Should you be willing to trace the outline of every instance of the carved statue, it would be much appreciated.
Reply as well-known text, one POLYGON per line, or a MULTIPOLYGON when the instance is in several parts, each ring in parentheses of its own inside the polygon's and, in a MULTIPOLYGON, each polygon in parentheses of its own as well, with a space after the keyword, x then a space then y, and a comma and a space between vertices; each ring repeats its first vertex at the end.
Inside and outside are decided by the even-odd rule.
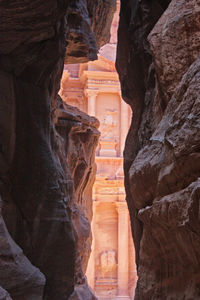
POLYGON ((100 255, 100 264, 101 272, 104 274, 112 271, 116 268, 117 264, 116 257, 116 251, 114 250, 110 250, 106 251, 103 251, 100 255))
POLYGON ((116 138, 117 137, 113 136, 113 131, 117 125, 116 114, 117 116, 117 111, 115 110, 108 110, 110 109, 106 110, 104 118, 102 124, 101 133, 102 131, 101 138, 99 139, 104 140, 116 140, 116 138))

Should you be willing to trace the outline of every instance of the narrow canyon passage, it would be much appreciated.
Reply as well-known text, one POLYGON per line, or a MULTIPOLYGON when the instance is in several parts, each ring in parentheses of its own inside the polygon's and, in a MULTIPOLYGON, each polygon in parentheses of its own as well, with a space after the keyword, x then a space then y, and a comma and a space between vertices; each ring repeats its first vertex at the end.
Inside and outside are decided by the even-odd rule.
POLYGON ((16 0, 8 1, 0 0, 0 300, 124 300, 200 300, 200 85, 200 0, 61 0, 16 0))
POLYGON ((81 65, 66 65, 62 81, 60 93, 63 100, 69 105, 76 107, 89 114, 96 117, 100 120, 100 136, 98 145, 96 151, 95 159, 97 167, 96 176, 93 188, 92 199, 93 212, 92 229, 92 251, 86 273, 90 287, 92 287, 98 299, 117 299, 117 296, 124 296, 124 299, 129 299, 133 296, 136 280, 136 269, 134 255, 134 250, 130 228, 128 210, 125 198, 123 166, 123 159, 122 154, 124 146, 124 138, 123 134, 127 134, 130 124, 131 112, 128 106, 120 97, 119 83, 113 62, 99 56, 99 60, 81 65), (128 122, 121 123, 124 118, 128 122), (81 82, 85 74, 84 83, 81 82), (126 123, 127 127, 122 129, 126 123), (109 83, 112 79, 112 85, 109 83))
POLYGON ((96 177, 93 188, 92 197, 92 211, 93 215, 92 224, 92 249, 87 268, 86 275, 90 286, 99 300, 126 299, 133 299, 137 277, 136 273, 135 254, 131 233, 129 215, 125 197, 123 163, 123 152, 125 140, 131 121, 131 111, 129 106, 125 103, 121 97, 120 85, 115 65, 117 34, 120 4, 118 0, 116 10, 111 27, 111 35, 110 42, 101 48, 98 56, 98 60, 82 64, 66 64, 61 81, 61 89, 59 93, 64 102, 72 106, 77 108, 91 116, 96 117, 100 122, 99 130, 100 134, 99 142, 96 150, 95 161, 97 166, 96 177))

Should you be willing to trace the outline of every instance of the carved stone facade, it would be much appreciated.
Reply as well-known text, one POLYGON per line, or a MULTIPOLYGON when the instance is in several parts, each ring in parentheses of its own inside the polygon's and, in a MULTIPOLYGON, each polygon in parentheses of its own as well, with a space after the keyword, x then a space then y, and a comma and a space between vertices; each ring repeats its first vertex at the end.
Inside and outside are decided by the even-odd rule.
POLYGON ((134 254, 134 248, 130 229, 128 209, 125 199, 123 167, 123 160, 122 158, 125 140, 131 120, 131 111, 128 105, 121 99, 120 84, 115 68, 116 32, 118 20, 119 4, 118 2, 118 9, 115 15, 111 31, 111 38, 110 43, 102 48, 98 57, 98 60, 78 65, 66 65, 61 84, 60 94, 63 100, 69 104, 77 107, 90 115, 99 119, 101 136, 99 142, 96 152, 97 175, 93 190, 93 211, 92 232, 93 236, 92 249, 86 274, 90 285, 99 299, 131 299, 134 294, 134 290, 137 278, 134 254))

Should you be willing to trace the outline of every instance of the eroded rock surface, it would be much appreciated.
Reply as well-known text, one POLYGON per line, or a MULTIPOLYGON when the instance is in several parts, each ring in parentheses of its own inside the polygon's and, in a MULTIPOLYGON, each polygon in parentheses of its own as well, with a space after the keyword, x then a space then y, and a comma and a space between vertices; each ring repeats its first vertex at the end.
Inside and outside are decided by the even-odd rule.
POLYGON ((87 62, 89 60, 97 60, 97 52, 100 47, 109 42, 110 38, 110 29, 114 13, 116 9, 116 0, 107 0, 105 1, 101 0, 97 1, 89 0, 71 0, 68 8, 67 15, 67 33, 66 38, 67 44, 65 62, 66 64, 73 63, 87 62))
POLYGON ((138 217, 143 223, 143 234, 140 242, 139 265, 138 271, 139 277, 138 285, 139 299, 198 299, 200 295, 198 275, 199 271, 199 255, 200 237, 198 233, 200 225, 199 220, 199 199, 200 187, 199 183, 200 161, 200 98, 200 58, 191 67, 184 77, 169 103, 165 113, 157 129, 153 135, 150 144, 139 152, 129 171, 130 180, 133 184, 131 189, 131 193, 138 211, 138 217))
POLYGON ((172 1, 169 7, 162 16, 148 37, 153 54, 154 60, 158 83, 158 90, 160 98, 162 97, 164 101, 167 105, 183 75, 187 71, 189 67, 197 58, 200 52, 200 33, 199 35, 200 21, 199 17, 200 11, 199 2, 195 0, 185 1, 182 3, 179 1, 172 1))
MULTIPOLYGON (((98 13, 94 11, 87 14, 91 9, 91 3, 84 1, 62 1, 58 0, 44 1, 14 1, 0 1, 0 107, 0 192, 3 203, 3 216, 9 232, 13 239, 22 249, 26 257, 22 253, 19 247, 15 246, 19 253, 21 272, 13 286, 13 288, 25 271, 24 279, 30 281, 30 288, 25 284, 19 291, 20 297, 7 283, 7 273, 2 273, 0 284, 4 290, 8 290, 12 299, 34 300, 41 299, 57 300, 68 299, 77 288, 80 300, 81 294, 79 284, 85 287, 82 299, 87 295, 91 300, 92 294, 83 275, 89 252, 90 226, 88 220, 91 216, 90 205, 91 187, 95 169, 93 154, 98 136, 96 120, 81 116, 76 112, 68 119, 70 112, 63 108, 64 119, 59 117, 60 108, 57 96, 65 58, 69 57, 75 63, 81 56, 81 61, 96 58, 96 53, 99 45, 108 38, 108 32, 98 30, 97 35, 93 19, 98 13), (69 16, 74 7, 77 14, 76 23, 74 28, 69 16), (79 36, 79 41, 70 46, 68 39, 73 30, 75 38, 79 36), (36 284, 31 288, 32 278, 32 270, 38 270, 34 275, 36 284), (46 285, 44 277, 35 266, 46 276, 46 285), (82 46, 88 51, 79 51, 82 46), (95 37, 102 39, 95 42, 95 37), (64 123, 64 133, 61 128, 64 123), (74 151, 74 157, 69 151, 74 151), (81 11, 77 12, 77 6, 81 11)), ((107 0, 107 6, 110 10, 105 13, 101 0, 95 2, 95 7, 100 10, 102 16, 108 15, 112 16, 115 3, 107 0)), ((6 244, 14 243, 8 234, 4 235, 2 230, 1 235, 6 244)), ((7 258, 3 254, 0 269, 7 262, 7 258)), ((16 263, 13 267, 13 273, 18 274, 18 267, 16 263)), ((105 18, 100 16, 98 25, 105 23, 105 18)), ((109 26, 110 18, 104 27, 109 26)), ((1 294, 8 298, 2 289, 1 294)), ((11 257, 16 254, 12 252, 11 257)))
POLYGON ((96 170, 95 157, 95 151, 100 133, 97 129, 99 126, 99 121, 95 118, 89 116, 78 109, 69 105, 60 102, 60 104, 56 111, 56 128, 65 143, 60 143, 59 156, 66 173, 68 173, 68 179, 71 183, 71 191, 68 191, 69 203, 74 230, 75 238, 75 263, 74 278, 76 287, 73 295, 79 295, 79 299, 93 299, 94 296, 88 287, 84 273, 85 274, 88 261, 91 250, 91 229, 90 224, 92 216, 92 187, 94 182, 96 170), (88 295, 89 298, 84 298, 84 295, 88 295), (68 163, 68 168, 66 168, 66 160, 68 163))
MULTIPOLYGON (((5 290, 1 288, 0 293, 0 299, 11 299, 7 291, 12 295, 13 299, 19 299, 23 300, 24 298, 31 299, 43 299, 43 289, 45 282, 45 278, 43 274, 39 270, 33 266, 20 249, 12 239, 8 232, 2 217, 1 206, 0 209, 0 214, 1 212, 0 221, 0 241, 1 245, 0 252, 1 270, 0 275, 0 281, 1 285, 5 290)), ((0 205, 2 204, 0 198, 0 205)))
POLYGON ((200 224, 199 219, 200 135, 200 58, 198 58, 200 50, 200 1, 184 1, 167 1, 136 1, 131 5, 122 1, 118 51, 117 66, 122 86, 123 98, 131 105, 133 112, 133 119, 127 139, 124 153, 125 181, 127 198, 131 219, 132 229, 136 251, 136 258, 138 269, 138 279, 135 300, 166 299, 200 299, 199 279, 199 249, 200 243, 199 228, 200 224))

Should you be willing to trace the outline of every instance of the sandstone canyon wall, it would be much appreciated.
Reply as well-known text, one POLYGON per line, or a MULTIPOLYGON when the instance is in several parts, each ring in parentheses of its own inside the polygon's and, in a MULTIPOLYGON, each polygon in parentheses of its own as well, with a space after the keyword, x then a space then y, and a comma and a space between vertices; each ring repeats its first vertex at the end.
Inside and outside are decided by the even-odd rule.
POLYGON ((129 1, 121 0, 120 22, 118 34, 118 45, 116 66, 120 77, 123 98, 131 106, 133 113, 132 123, 126 141, 124 156, 125 182, 128 206, 130 212, 138 272, 138 279, 135 300, 179 300, 200 299, 200 284, 199 280, 200 272, 200 219, 199 210, 200 188, 200 77, 200 2, 196 0, 175 0, 129 1))
POLYGON ((91 188, 95 174, 94 153, 98 138, 98 121, 62 103, 61 99, 57 96, 64 63, 74 63, 96 58, 98 47, 109 40, 109 28, 115 8, 115 1, 96 1, 94 6, 92 1, 80 0, 20 1, 0 1, 0 160, 0 192, 2 208, 0 223, 0 288, 0 299, 31 300, 47 299, 51 300, 82 299, 95 299, 87 284, 84 274, 90 250, 90 227, 89 220, 91 216, 91 188))

